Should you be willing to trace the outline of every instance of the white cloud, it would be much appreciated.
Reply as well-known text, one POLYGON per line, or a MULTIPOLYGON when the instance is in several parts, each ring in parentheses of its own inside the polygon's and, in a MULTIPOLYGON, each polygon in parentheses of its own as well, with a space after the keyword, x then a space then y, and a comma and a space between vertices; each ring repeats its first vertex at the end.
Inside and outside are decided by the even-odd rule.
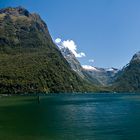
POLYGON ((58 37, 55 41, 56 44, 60 47, 64 47, 70 49, 68 50, 72 50, 71 51, 75 56, 76 57, 80 57, 78 58, 85 57, 86 56, 84 52, 82 52, 78 53, 77 50, 77 46, 73 40, 65 40, 63 41, 59 38, 58 37))
POLYGON ((78 54, 83 57, 87 56, 84 54, 86 53, 81 52, 78 54))
POLYGON ((94 59, 89 59, 89 62, 94 63, 94 59))
POLYGON ((55 43, 60 43, 61 41, 60 37, 59 39, 58 37, 56 40, 55 38, 55 43))

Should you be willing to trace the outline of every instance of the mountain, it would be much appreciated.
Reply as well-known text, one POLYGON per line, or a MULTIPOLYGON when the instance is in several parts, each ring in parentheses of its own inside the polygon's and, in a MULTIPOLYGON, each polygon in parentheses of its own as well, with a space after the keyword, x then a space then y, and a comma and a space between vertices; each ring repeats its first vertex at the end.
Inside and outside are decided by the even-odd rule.
POLYGON ((140 52, 137 52, 132 58, 129 64, 128 64, 121 70, 119 70, 115 68, 100 68, 87 65, 80 66, 82 65, 80 63, 74 55, 68 48, 63 47, 59 49, 61 50, 61 52, 68 62, 73 70, 80 76, 84 79, 95 85, 99 86, 101 92, 102 91, 106 91, 125 92, 140 92, 140 52))
POLYGON ((139 52, 135 54, 132 58, 129 64, 128 64, 116 75, 116 79, 114 83, 113 84, 114 91, 123 92, 140 92, 140 52, 139 52))
POLYGON ((60 50, 65 59, 67 60, 70 65, 72 69, 73 70, 80 76, 83 78, 84 78, 84 75, 82 71, 83 71, 83 69, 80 63, 75 56, 68 48, 64 47, 60 46, 62 47, 59 47, 60 50))
POLYGON ((114 78, 118 71, 118 69, 114 68, 99 68, 91 66, 85 65, 84 64, 83 68, 85 72, 86 73, 88 74, 90 79, 93 80, 91 79, 95 79, 97 80, 99 85, 106 86, 110 84, 111 84, 114 79, 114 78))
POLYGON ((0 12, 0 93, 22 93, 46 92, 50 93, 57 92, 84 92, 89 90, 90 87, 94 91, 94 85, 92 87, 73 71, 61 53, 57 48, 57 47, 53 42, 48 30, 47 26, 43 20, 42 20, 38 14, 32 13, 22 7, 18 7, 14 8, 10 7, 9 8, 1 9, 0 12))
POLYGON ((61 51, 61 52, 70 65, 73 70, 80 76, 93 84, 103 86, 105 86, 111 83, 112 82, 114 77, 118 71, 118 69, 112 68, 104 69, 106 68, 99 68, 91 66, 86 65, 82 66, 81 65, 80 63, 75 56, 68 48, 61 46, 59 46, 59 48, 61 51))
POLYGON ((96 80, 93 76, 92 78, 81 65, 77 58, 75 56, 72 52, 72 51, 65 47, 61 46, 59 46, 59 48, 62 54, 69 64, 72 70, 76 72, 81 78, 91 83, 92 84, 96 85, 100 85, 100 84, 97 79, 96 80))

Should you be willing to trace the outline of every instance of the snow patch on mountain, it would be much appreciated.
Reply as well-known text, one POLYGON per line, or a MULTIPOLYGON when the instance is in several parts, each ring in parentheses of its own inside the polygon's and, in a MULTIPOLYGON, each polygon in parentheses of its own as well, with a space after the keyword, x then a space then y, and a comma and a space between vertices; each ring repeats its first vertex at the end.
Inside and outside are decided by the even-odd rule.
POLYGON ((82 65, 83 69, 87 70, 96 71, 100 71, 98 69, 92 66, 88 65, 82 65))

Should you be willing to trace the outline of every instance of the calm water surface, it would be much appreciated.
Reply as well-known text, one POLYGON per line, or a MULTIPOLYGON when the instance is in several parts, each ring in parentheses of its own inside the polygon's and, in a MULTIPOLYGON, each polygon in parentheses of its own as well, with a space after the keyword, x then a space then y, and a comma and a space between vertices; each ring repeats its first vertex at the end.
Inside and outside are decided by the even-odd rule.
POLYGON ((40 104, 37 103, 37 97, 4 97, 0 98, 0 140, 140 140, 140 95, 136 94, 87 94, 85 95, 80 94, 76 95, 56 95, 42 96, 40 104))

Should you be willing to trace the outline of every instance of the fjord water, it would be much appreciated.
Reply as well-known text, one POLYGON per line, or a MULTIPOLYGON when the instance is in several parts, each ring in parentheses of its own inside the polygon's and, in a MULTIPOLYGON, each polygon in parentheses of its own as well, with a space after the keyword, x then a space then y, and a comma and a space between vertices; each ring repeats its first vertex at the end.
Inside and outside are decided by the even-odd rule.
POLYGON ((4 97, 0 98, 0 139, 5 140, 136 140, 140 139, 140 94, 79 94, 75 95, 71 94, 63 94, 59 95, 40 96, 40 104, 38 104, 37 97, 15 97, 4 97))

